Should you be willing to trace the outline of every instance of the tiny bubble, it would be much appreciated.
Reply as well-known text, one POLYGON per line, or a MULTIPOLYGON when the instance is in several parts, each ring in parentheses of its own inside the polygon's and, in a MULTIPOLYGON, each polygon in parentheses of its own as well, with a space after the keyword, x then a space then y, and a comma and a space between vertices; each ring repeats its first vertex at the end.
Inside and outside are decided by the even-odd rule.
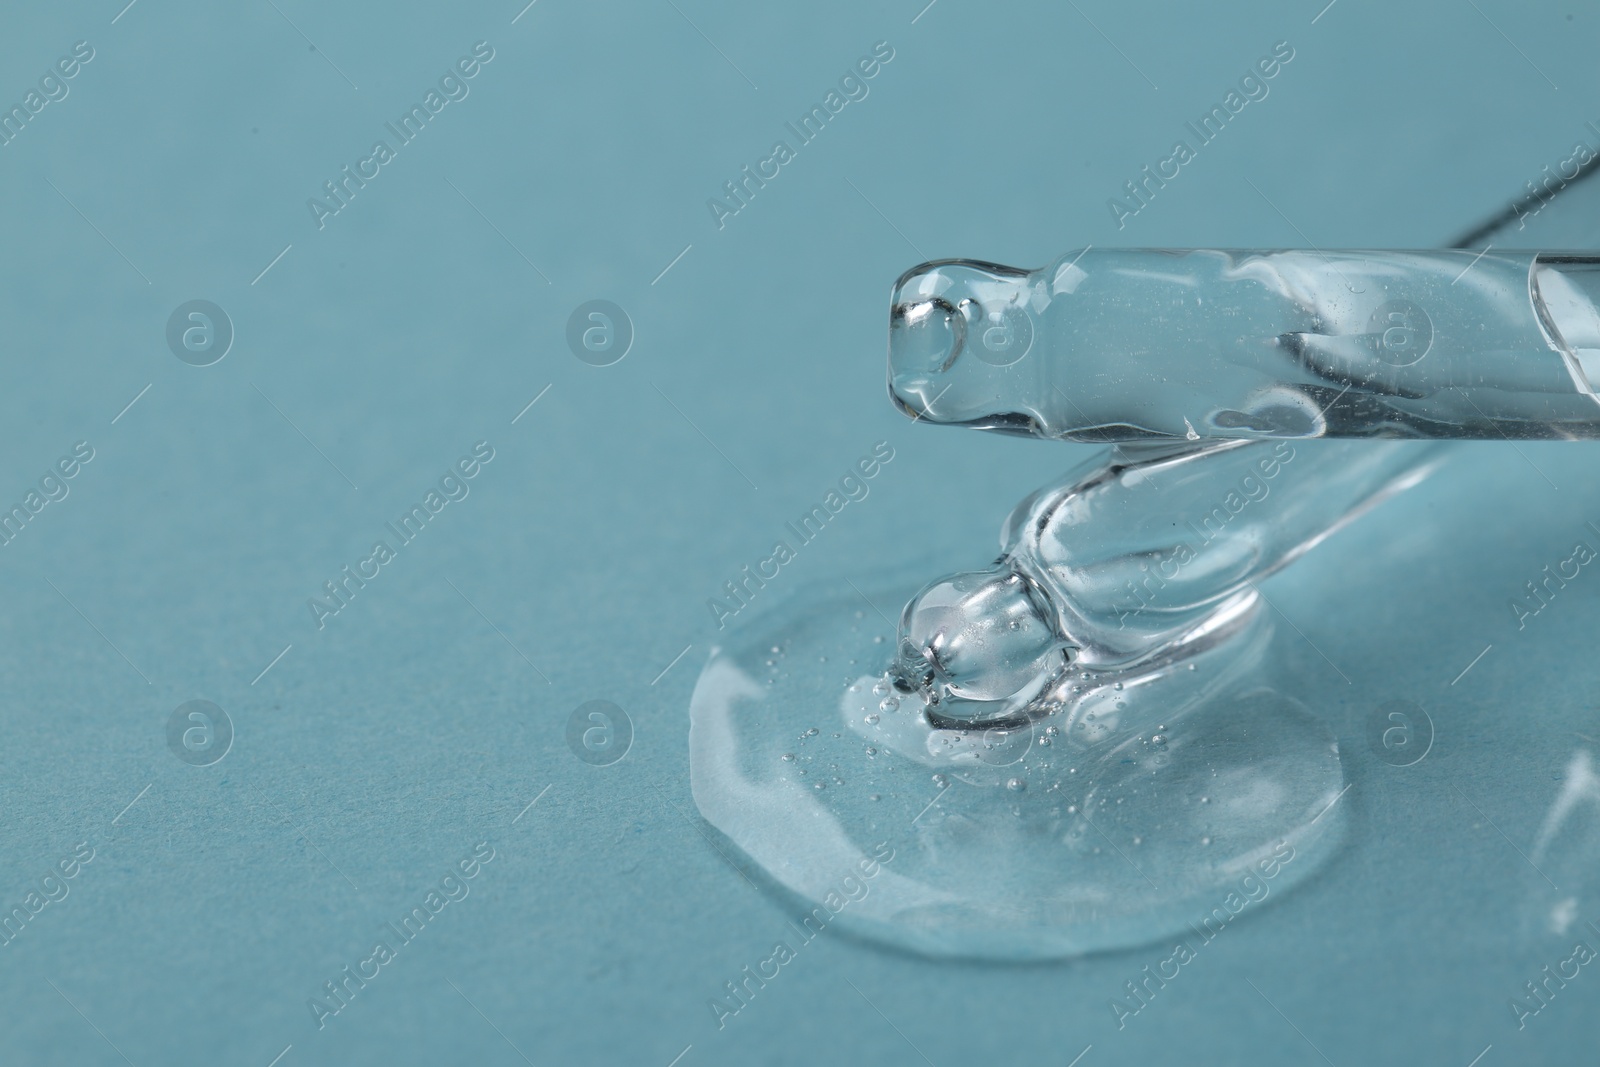
POLYGON ((875 794, 870 794, 869 799, 872 801, 876 802, 881 800, 881 795, 874 793, 875 794))
POLYGON ((934 785, 941 789, 945 788, 948 783, 946 776, 939 773, 934 773, 931 779, 934 785))
POLYGON ((1024 779, 1020 778, 1010 778, 1007 783, 1007 788, 1014 792, 1023 792, 1026 788, 1026 783, 1024 779))
POLYGON ((787 762, 794 762, 796 758, 794 753, 784 753, 781 757, 782 761, 787 762))
POLYGON ((875 635, 873 639, 874 644, 880 644, 884 643, 884 638, 881 634, 879 635, 875 635))
POLYGON ((880 720, 880 716, 874 712, 865 716, 865 723, 869 725, 876 725, 880 720))
POLYGON ((820 781, 813 783, 812 788, 817 791, 820 791, 826 788, 826 783, 820 781))
POLYGON ((1125 688, 1122 682, 1116 682, 1113 687, 1115 691, 1121 691, 1125 688))
POLYGON ((866 754, 870 757, 875 757, 878 752, 878 748, 871 746, 867 746, 865 749, 866 754))
POLYGON ((818 735, 819 731, 817 727, 812 727, 806 731, 805 736, 814 736, 818 735))

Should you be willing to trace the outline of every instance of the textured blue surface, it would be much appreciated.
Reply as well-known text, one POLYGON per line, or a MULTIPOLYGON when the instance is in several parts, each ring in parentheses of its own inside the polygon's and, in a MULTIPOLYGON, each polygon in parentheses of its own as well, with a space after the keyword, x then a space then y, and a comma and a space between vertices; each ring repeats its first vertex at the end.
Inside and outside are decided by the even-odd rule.
POLYGON ((882 352, 889 282, 920 259, 961 255, 1032 266, 1076 245, 1403 247, 1444 244, 1599 135, 1592 8, 1501 3, 1167 6, 822 3, 761 9, 709 2, 321 6, 293 0, 227 5, 116 1, 11 7, 0 19, 0 101, 10 107, 81 39, 95 54, 0 152, 3 219, 0 501, 17 501, 82 440, 95 456, 0 554, 4 746, 0 750, 0 895, 9 909, 84 841, 94 854, 0 951, 0 1063, 671 1063, 850 1063, 1059 1063, 1214 1062, 1461 1063, 1551 1062, 1591 1039, 1597 978, 1584 971, 1520 1031, 1506 1001, 1571 945, 1526 933, 1520 913, 1544 885, 1524 859, 1572 752, 1593 730, 1600 578, 1580 577, 1519 633, 1506 602, 1600 518, 1588 446, 1467 447, 1440 478, 1340 535, 1267 588, 1289 619, 1280 661, 1301 699, 1334 722, 1347 752, 1352 842, 1321 878, 1237 924, 1120 1030, 1108 1003, 1161 948, 1023 969, 935 964, 830 935, 810 946, 720 1031, 706 1002, 782 937, 794 904, 751 888, 719 855, 692 807, 686 769, 687 698, 717 630, 704 603, 879 439, 893 442, 895 462, 781 577, 793 589, 884 565, 913 543, 936 565, 984 560, 1012 503, 1087 451, 909 425, 884 400, 882 352), (1121 231, 1105 203, 1282 39, 1296 58, 1121 231), (882 40, 895 54, 854 101, 719 230, 706 203, 882 40), (320 631, 306 603, 482 440, 495 458, 320 631), (481 40, 494 58, 320 230, 307 204, 481 40), (486 840, 495 857, 323 1027, 306 1005, 486 840), (1370 757, 1366 713, 1390 698, 1421 703, 1438 730, 1427 760, 1400 770, 1370 757), (637 334, 625 360, 597 369, 567 351, 568 314, 596 297, 625 307, 637 334), (563 733, 573 708, 594 698, 624 707, 636 733, 625 760, 598 768, 575 759, 563 733), (237 331, 226 359, 194 368, 167 350, 167 316, 192 298, 217 302, 237 331), (237 734, 221 762, 191 767, 168 750, 168 717, 193 698, 224 707, 237 734))

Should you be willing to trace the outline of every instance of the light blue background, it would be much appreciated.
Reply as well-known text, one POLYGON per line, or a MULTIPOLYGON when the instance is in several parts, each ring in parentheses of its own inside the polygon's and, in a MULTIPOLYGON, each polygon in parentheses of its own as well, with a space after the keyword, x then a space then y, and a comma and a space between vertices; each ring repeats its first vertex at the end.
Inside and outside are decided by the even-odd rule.
POLYGON ((1500 208, 1600 121, 1593 6, 1495 2, 1319 5, 893 4, 571 3, 426 5, 213 4, 74 0, 0 15, 0 99, 8 106, 80 38, 97 55, 1 155, 0 501, 12 502, 80 438, 97 457, 1 552, 0 897, 9 907, 80 840, 97 856, 0 956, 0 1063, 114 1064, 629 1063, 810 1063, 1060 1063, 1229 1062, 1370 1064, 1531 1062, 1588 1046, 1600 978, 1585 973, 1519 1034, 1506 1001, 1568 946, 1528 936, 1518 916, 1542 884, 1523 860, 1581 732, 1593 735, 1600 580, 1585 575, 1519 634, 1505 603, 1600 516, 1588 445, 1470 446, 1441 477, 1336 538, 1267 588, 1308 640, 1281 640, 1283 672, 1341 735, 1350 776, 1351 844, 1320 879, 1232 928, 1121 1033, 1106 1003, 1159 949, 1023 968, 932 963, 832 935, 816 943, 720 1032, 706 1002, 782 935, 793 906, 745 884, 714 849, 687 790, 687 699, 717 632, 704 603, 879 439, 893 442, 895 462, 780 579, 792 590, 885 566, 912 546, 937 566, 988 559, 1001 517, 1025 492, 1089 452, 908 424, 884 398, 887 287, 920 259, 958 255, 1033 266, 1077 245, 1436 247, 1500 208), (482 438, 497 457, 400 557, 319 633, 305 603, 482 438), (473 886, 319 1033, 305 1003, 483 839, 498 851, 473 886), (704 204, 881 39, 896 53, 871 86, 720 232, 704 204), (304 203, 480 39, 496 58, 320 232, 304 203), (1295 60, 1121 232, 1105 203, 1281 39, 1295 60), (1366 712, 1389 698, 1422 703, 1439 730, 1425 762, 1397 771, 1367 753, 1366 712), (637 738, 622 763, 591 768, 566 747, 567 716, 588 699, 612 699, 631 714, 637 738), (626 307, 638 335, 622 363, 594 369, 566 349, 567 315, 593 297, 626 307), (238 334, 225 360, 194 369, 166 349, 167 315, 195 297, 221 304, 238 334), (227 709, 238 737, 221 763, 196 769, 167 751, 167 716, 195 697, 227 709))

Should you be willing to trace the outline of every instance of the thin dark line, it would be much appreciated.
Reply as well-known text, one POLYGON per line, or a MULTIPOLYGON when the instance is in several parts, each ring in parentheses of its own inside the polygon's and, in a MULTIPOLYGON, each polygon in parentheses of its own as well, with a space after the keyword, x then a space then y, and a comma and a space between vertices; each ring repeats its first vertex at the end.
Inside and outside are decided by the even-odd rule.
POLYGON ((1549 83, 1555 91, 1559 91, 1559 88, 1531 58, 1485 14, 1474 0, 1466 0, 1501 37, 1517 51, 1519 55, 1549 83))
MULTIPOLYGON (((1452 248, 1462 249, 1474 247, 1481 241, 1493 234, 1514 219, 1521 219, 1525 213, 1525 209, 1535 203, 1540 203, 1540 210, 1549 202, 1536 192, 1523 195, 1511 203, 1507 208, 1449 244, 1452 248)), ((1564 180, 1564 184, 1550 196, 1551 200, 1569 187, 1581 180, 1588 179, 1600 170, 1600 154, 1582 165, 1572 177, 1564 180)), ((1599 136, 1600 130, 1594 130, 1599 136)), ((1596 129, 1589 123, 1591 129, 1596 129)))
POLYGON ((523 1060, 533 1067, 533 1062, 509 1038, 499 1027, 495 1024, 468 998, 452 980, 446 977, 447 982, 478 1015, 500 1035, 504 1041, 514 1049, 523 1060))
POLYGON ((94 224, 49 178, 44 179, 73 210, 115 251, 133 269, 149 284, 153 284, 149 278, 111 241, 109 237, 94 224))
POLYGON ((488 216, 483 213, 447 176, 444 179, 451 187, 505 242, 514 251, 549 284, 553 284, 547 275, 534 264, 488 216))
POLYGON ((1560 893, 1560 887, 1549 878, 1487 815, 1484 811, 1452 782, 1451 787, 1488 822, 1505 841, 1556 891, 1560 893))
POLYGON ((694 30, 741 76, 754 90, 759 91, 759 87, 728 57, 726 53, 709 38, 672 0, 666 0, 694 30))
POLYGON ((120 1057, 132 1067, 134 1067, 132 1062, 87 1016, 53 981, 46 976, 46 980, 55 990, 92 1029, 116 1051, 120 1057))
POLYGON ((1148 883, 1160 893, 1160 887, 1152 880, 1106 835, 1089 819, 1086 812, 1080 811, 1079 814, 1085 823, 1098 834, 1148 883))
POLYGON ((1158 86, 1132 61, 1130 57, 1084 13, 1073 0, 1067 0, 1068 3, 1117 53, 1151 85, 1153 90, 1159 91, 1158 86))
POLYGON ((535 670, 546 683, 550 685, 550 679, 511 640, 502 630, 469 599, 451 579, 445 576, 445 579, 464 601, 487 623, 496 631, 509 646, 535 670))
POLYGON ((103 631, 88 618, 66 595, 58 586, 46 576, 40 574, 44 579, 80 617, 98 633, 106 642, 111 647, 149 684, 153 684, 149 678, 106 635, 103 631))
POLYGON ((758 487, 732 460, 723 450, 712 441, 688 415, 657 386, 652 382, 652 386, 684 419, 723 459, 751 486, 753 490, 759 491, 758 487))
POLYGON ((1331 1060, 1290 1020, 1247 976, 1245 980, 1278 1015, 1289 1025, 1326 1062, 1332 1067, 1334 1066, 1331 1060))
POLYGON ((1267 598, 1255 582, 1246 582, 1257 594, 1265 602, 1298 633, 1315 652, 1320 656, 1349 684, 1354 684, 1349 678, 1287 615, 1267 598))
POLYGON ((845 981, 857 992, 867 1004, 906 1041, 930 1067, 936 1067, 933 1063, 909 1037, 891 1020, 846 976, 845 981))
POLYGON ((278 6, 273 0, 266 0, 274 9, 306 42, 320 56, 351 86, 353 90, 359 91, 359 89, 351 79, 329 58, 325 52, 302 31, 278 6))
POLYGON ((891 226, 923 260, 926 261, 930 258, 908 238, 904 232, 889 219, 866 194, 857 187, 853 181, 846 177, 847 182, 887 224, 891 226))

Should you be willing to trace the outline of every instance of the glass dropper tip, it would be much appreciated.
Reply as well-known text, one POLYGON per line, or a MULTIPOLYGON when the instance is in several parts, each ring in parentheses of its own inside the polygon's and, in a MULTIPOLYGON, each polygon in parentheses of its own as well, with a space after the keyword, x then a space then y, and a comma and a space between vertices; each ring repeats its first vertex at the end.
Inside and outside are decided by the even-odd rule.
POLYGON ((1041 601, 1042 594, 1027 579, 1001 563, 989 569, 952 574, 928 584, 907 603, 900 620, 895 663, 890 673, 897 689, 918 692, 930 709, 936 708, 945 725, 979 726, 1018 716, 1067 666, 1071 649, 1050 620, 1053 614, 1041 601))

